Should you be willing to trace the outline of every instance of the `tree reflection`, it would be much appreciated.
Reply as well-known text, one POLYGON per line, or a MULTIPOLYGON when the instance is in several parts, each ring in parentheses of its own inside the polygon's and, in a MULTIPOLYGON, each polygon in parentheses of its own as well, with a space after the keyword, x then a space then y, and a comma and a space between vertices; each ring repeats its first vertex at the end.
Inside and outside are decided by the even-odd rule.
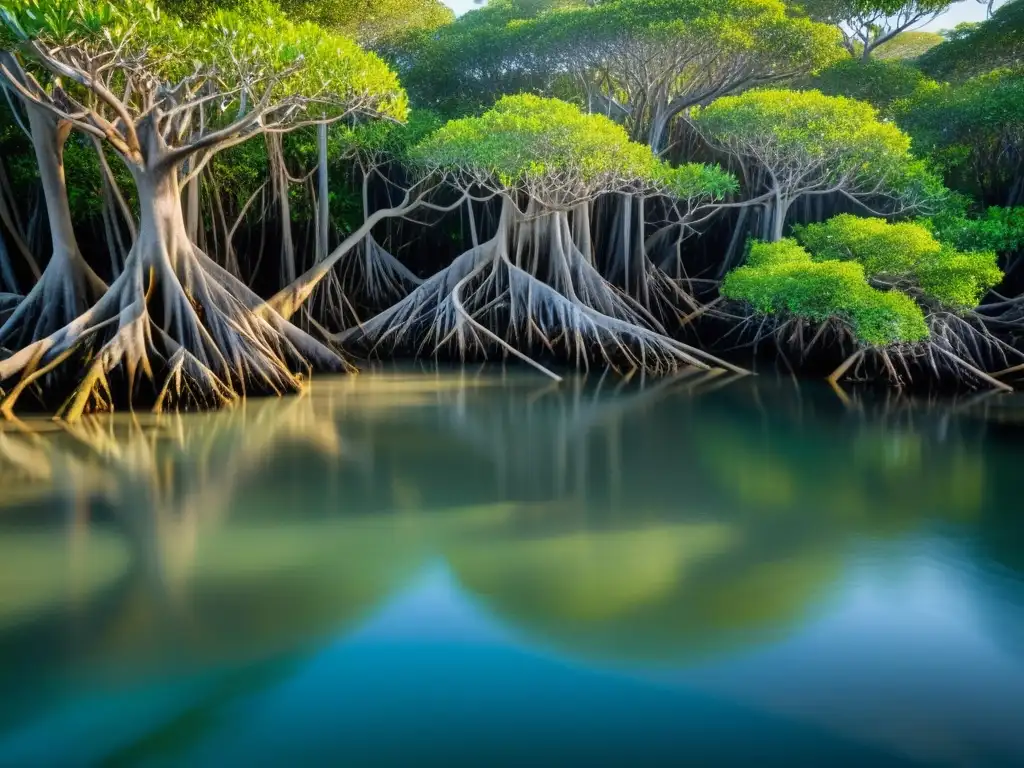
POLYGON ((0 449, 0 477, 25 477, 26 466, 38 477, 40 496, 26 508, 24 499, 4 513, 0 545, 17 551, 19 608, 0 636, 4 651, 25 663, 0 670, 0 681, 9 685, 30 677, 33 685, 7 714, 22 717, 32 698, 45 699, 50 685, 101 675, 107 681, 265 659, 306 648, 364 617, 419 569, 424 552, 414 528, 397 519, 378 521, 324 515, 321 508, 296 517, 283 508, 281 521, 270 526, 239 501, 249 488, 264 486, 280 458, 300 451, 326 462, 344 463, 345 446, 330 409, 308 397, 281 401, 256 401, 236 410, 200 416, 169 415, 145 419, 125 417, 85 420, 68 431, 41 434, 24 423, 20 432, 4 434, 0 449), (95 578, 83 580, 81 572, 47 590, 53 568, 68 556, 68 540, 82 538, 95 578), (62 499, 81 509, 73 524, 31 530, 24 509, 42 509, 52 516, 62 499), (71 589, 81 592, 77 609, 67 597, 71 589), (35 548, 24 546, 33 536, 39 541, 35 548))
POLYGON ((493 456, 516 455, 517 478, 541 477, 543 503, 522 503, 516 511, 467 523, 449 539, 445 553, 459 581, 504 620, 566 651, 622 660, 677 662, 707 653, 719 654, 784 634, 827 603, 859 541, 912 535, 941 525, 977 525, 987 508, 1006 499, 992 498, 983 423, 949 418, 956 405, 856 398, 838 400, 830 394, 743 380, 702 397, 670 390, 646 414, 647 394, 640 393, 637 406, 566 439, 585 410, 571 403, 538 420, 555 434, 544 441, 532 430, 529 412, 495 427, 473 429, 472 438, 479 451, 489 439, 493 456), (561 464, 544 449, 566 447, 570 460, 561 464), (581 463, 585 482, 557 484, 558 477, 572 477, 581 463), (613 456, 601 451, 611 432, 619 450, 613 456), (574 489, 585 488, 585 504, 574 489))
POLYGON ((936 526, 984 526, 1008 496, 994 491, 992 449, 983 421, 959 415, 954 407, 835 394, 823 388, 692 373, 654 382, 568 381, 557 387, 517 374, 463 373, 365 376, 317 383, 305 398, 258 401, 219 414, 97 418, 63 430, 30 424, 0 434, 0 484, 20 491, 0 502, 0 548, 16 550, 22 579, 16 612, 0 619, 0 645, 38 660, 48 651, 46 675, 102 669, 130 675, 287 655, 354 627, 415 578, 425 563, 442 557, 462 586, 497 619, 566 653, 629 661, 677 663, 783 636, 825 605, 840 585, 857 541, 908 536, 936 526), (63 640, 70 620, 76 634, 70 647, 63 640))

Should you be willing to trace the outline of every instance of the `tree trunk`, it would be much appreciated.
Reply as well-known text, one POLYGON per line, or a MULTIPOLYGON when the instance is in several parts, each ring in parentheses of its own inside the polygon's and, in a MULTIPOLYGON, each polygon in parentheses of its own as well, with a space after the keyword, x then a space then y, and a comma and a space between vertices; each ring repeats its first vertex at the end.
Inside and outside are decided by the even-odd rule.
POLYGON ((60 124, 52 114, 32 105, 27 105, 28 124, 39 173, 52 246, 52 255, 40 279, 16 310, 0 328, 0 347, 16 350, 46 337, 72 321, 106 290, 106 286, 86 263, 79 250, 70 212, 63 162, 63 150, 70 131, 69 124, 60 124))
POLYGON ((769 242, 778 242, 783 239, 784 230, 790 202, 783 196, 779 193, 776 193, 774 202, 772 206, 772 213, 771 228, 769 242))
POLYGON ((318 125, 318 206, 317 229, 317 249, 316 256, 317 260, 324 259, 329 253, 329 186, 328 163, 328 127, 326 123, 318 125))
POLYGON ((652 151, 657 155, 664 151, 668 130, 668 126, 671 119, 667 105, 659 105, 652 117, 648 143, 652 151))
POLYGON ((240 281, 199 250, 189 238, 183 214, 176 168, 165 164, 166 146, 149 122, 138 127, 146 163, 132 168, 138 191, 141 215, 138 237, 126 261, 125 269, 99 302, 62 329, 0 363, 0 381, 21 377, 0 404, 0 412, 9 417, 21 392, 60 367, 75 381, 70 390, 51 393, 65 403, 57 413, 71 422, 87 411, 111 409, 117 401, 133 406, 143 401, 157 411, 169 408, 206 409, 220 406, 245 393, 285 394, 302 389, 301 375, 314 369, 343 370, 343 360, 279 316, 260 318, 251 310, 262 302, 240 281))
POLYGON ((186 190, 186 230, 189 237, 193 242, 198 242, 199 236, 200 190, 200 178, 197 176, 188 183, 186 190))
MULTIPOLYGON (((199 243, 200 215, 200 175, 196 175, 188 184, 186 190, 186 222, 188 235, 192 242, 199 243)), ((201 133, 205 131, 205 109, 200 107, 199 129, 201 133)), ((192 158, 194 163, 196 158, 192 158)))

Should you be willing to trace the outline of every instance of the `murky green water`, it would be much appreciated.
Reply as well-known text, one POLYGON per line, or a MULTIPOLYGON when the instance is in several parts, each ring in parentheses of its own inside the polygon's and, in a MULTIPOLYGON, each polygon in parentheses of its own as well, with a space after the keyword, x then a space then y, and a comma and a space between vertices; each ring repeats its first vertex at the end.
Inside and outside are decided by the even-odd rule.
POLYGON ((368 375, 318 383, 305 399, 252 402, 232 412, 202 416, 104 420, 67 431, 42 423, 0 431, 0 765, 161 765, 466 764, 1010 765, 1024 763, 1024 435, 1014 424, 1018 402, 1007 398, 932 406, 842 399, 826 387, 770 381, 693 378, 644 388, 547 383, 531 376, 465 373, 368 375))

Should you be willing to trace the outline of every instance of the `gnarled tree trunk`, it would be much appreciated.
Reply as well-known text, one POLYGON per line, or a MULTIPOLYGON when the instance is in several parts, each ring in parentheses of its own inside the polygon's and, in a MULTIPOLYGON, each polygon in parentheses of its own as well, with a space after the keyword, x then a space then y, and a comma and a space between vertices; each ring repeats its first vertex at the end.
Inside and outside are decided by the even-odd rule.
POLYGON ((189 238, 182 210, 177 168, 167 161, 170 151, 148 117, 138 127, 143 160, 132 168, 139 195, 141 215, 138 237, 127 259, 124 271, 96 304, 61 329, 0 363, 0 382, 17 381, 0 404, 0 411, 9 416, 23 390, 35 383, 42 383, 45 397, 66 397, 57 414, 71 422, 87 411, 108 409, 120 402, 132 405, 145 400, 156 410, 173 407, 204 409, 223 405, 248 392, 284 394, 302 389, 302 375, 313 369, 342 370, 346 365, 338 356, 279 316, 259 317, 251 310, 262 302, 246 286, 203 253, 189 238), (75 373, 74 385, 60 392, 46 391, 46 377, 62 368, 75 373))
MULTIPOLYGON (((464 359, 469 354, 519 358, 557 380, 558 376, 534 360, 534 354, 545 353, 585 369, 594 362, 624 371, 639 370, 661 374, 686 365, 706 368, 712 365, 731 366, 659 333, 624 295, 602 277, 595 266, 587 229, 578 229, 575 237, 566 210, 549 209, 532 201, 524 214, 505 196, 495 237, 469 250, 395 306, 338 337, 339 342, 352 344, 371 352, 383 346, 424 354, 450 353, 464 359)), ((589 217, 589 206, 581 203, 575 215, 589 217)))
POLYGON ((51 113, 33 105, 27 104, 28 124, 42 186, 52 245, 52 255, 40 279, 14 312, 0 327, 0 347, 15 351, 46 337, 72 321, 103 294, 107 287, 85 261, 79 249, 72 222, 63 163, 63 151, 71 129, 70 124, 61 122, 51 113))

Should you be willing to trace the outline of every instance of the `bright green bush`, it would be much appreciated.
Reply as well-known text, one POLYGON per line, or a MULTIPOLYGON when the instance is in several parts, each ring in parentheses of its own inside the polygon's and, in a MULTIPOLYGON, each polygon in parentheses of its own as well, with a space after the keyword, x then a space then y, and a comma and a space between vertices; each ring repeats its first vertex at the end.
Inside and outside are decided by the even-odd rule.
POLYGON ((917 288, 927 297, 945 306, 956 309, 969 309, 978 305, 988 290, 999 283, 1003 276, 993 251, 962 252, 951 246, 942 244, 926 226, 914 222, 892 223, 876 218, 863 218, 843 213, 825 222, 796 228, 795 234, 800 243, 812 254, 815 261, 839 260, 854 261, 861 265, 869 279, 878 279, 897 284, 902 288, 917 288))
POLYGON ((930 81, 920 70, 903 61, 892 59, 871 59, 864 61, 858 58, 850 58, 839 62, 821 72, 811 80, 812 87, 827 95, 847 97, 868 102, 884 112, 894 101, 911 97, 930 81))
POLYGON ((929 333, 922 310, 910 297, 897 291, 882 291, 869 286, 862 264, 851 261, 814 261, 809 253, 793 240, 785 239, 776 243, 753 242, 747 265, 730 272, 723 284, 721 293, 728 298, 749 303, 755 311, 764 314, 788 314, 816 322, 839 319, 848 323, 861 341, 872 346, 919 342, 928 338, 929 333))
POLYGON ((424 166, 495 188, 522 190, 545 205, 560 206, 584 200, 602 192, 640 188, 653 189, 682 198, 720 199, 737 188, 735 177, 715 166, 689 165, 671 169, 645 145, 632 141, 623 127, 603 115, 583 113, 577 106, 555 99, 521 94, 501 98, 494 107, 480 116, 449 121, 413 149, 412 158, 424 166))
POLYGON ((988 291, 1002 280, 1003 273, 996 263, 994 252, 961 252, 950 246, 943 246, 939 252, 925 258, 916 266, 915 275, 921 289, 929 296, 950 307, 968 309, 976 307, 988 291))
POLYGON ((855 260, 862 265, 869 276, 882 275, 901 276, 912 272, 920 261, 939 252, 941 245, 925 227, 912 223, 891 223, 879 218, 865 218, 847 214, 842 214, 822 223, 795 228, 794 233, 799 242, 811 252, 816 260, 855 260))
POLYGON ((959 83, 936 84, 920 88, 910 97, 893 102, 891 110, 901 128, 913 137, 914 150, 943 172, 947 186, 990 205, 1015 202, 1022 175, 1020 158, 1024 152, 1024 73, 1018 68, 992 71, 959 83))

